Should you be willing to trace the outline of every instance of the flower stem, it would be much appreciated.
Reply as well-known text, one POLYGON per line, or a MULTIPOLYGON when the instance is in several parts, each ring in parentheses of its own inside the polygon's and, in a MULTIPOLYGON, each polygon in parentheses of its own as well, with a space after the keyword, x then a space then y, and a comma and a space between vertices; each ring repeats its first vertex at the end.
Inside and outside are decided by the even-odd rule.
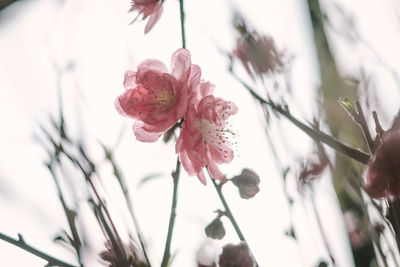
POLYGON ((246 241, 243 234, 242 233, 239 226, 236 221, 225 199, 222 193, 222 186, 217 184, 214 179, 211 178, 211 180, 214 186, 223 205, 225 210, 225 214, 231 222, 238 236, 241 241, 246 241))
POLYGON ((174 172, 172 173, 173 183, 173 193, 171 210, 169 224, 166 242, 161 267, 165 267, 169 265, 170 257, 171 256, 170 249, 172 237, 175 221, 178 196, 178 186, 180 174, 180 169, 181 165, 178 157, 177 159, 176 168, 174 172))
POLYGON ((182 43, 182 48, 186 48, 186 44, 185 29, 185 15, 184 11, 183 0, 179 0, 180 12, 181 29, 182 43))
POLYGON ((363 164, 367 164, 370 158, 369 154, 359 150, 351 147, 339 141, 333 137, 325 133, 310 127, 301 122, 297 119, 291 115, 289 111, 281 106, 274 103, 266 100, 260 96, 248 85, 242 80, 230 69, 231 74, 248 90, 250 94, 262 104, 268 106, 285 117, 309 136, 313 139, 321 142, 327 145, 337 151, 363 164))
MULTIPOLYGON (((233 226, 240 240, 246 242, 247 244, 247 242, 241 230, 232 213, 228 205, 222 192, 222 184, 217 184, 215 180, 212 177, 211 180, 223 205, 225 210, 225 214, 228 218, 233 226)), ((252 255, 253 259, 256 264, 257 267, 259 266, 253 254, 252 255)))
POLYGON ((34 255, 47 261, 49 263, 45 266, 50 266, 71 267, 77 267, 75 266, 67 263, 63 261, 53 257, 31 246, 27 244, 26 243, 23 238, 19 233, 19 239, 14 239, 2 233, 0 233, 0 239, 1 239, 24 250, 34 255))

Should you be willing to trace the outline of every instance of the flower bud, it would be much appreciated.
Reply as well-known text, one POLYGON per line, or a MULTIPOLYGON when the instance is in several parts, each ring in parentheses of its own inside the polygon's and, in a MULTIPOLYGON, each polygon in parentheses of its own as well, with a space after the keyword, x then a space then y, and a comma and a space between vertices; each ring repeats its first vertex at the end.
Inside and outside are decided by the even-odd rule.
POLYGON ((219 216, 211 222, 205 229, 206 236, 210 238, 215 239, 221 240, 225 235, 225 230, 222 222, 220 218, 220 216, 219 216))
POLYGON ((246 243, 242 242, 237 245, 229 244, 223 247, 223 251, 221 255, 220 254, 219 265, 221 267, 254 267, 255 263, 251 255, 248 247, 246 243))
POLYGON ((241 174, 232 178, 231 181, 238 187, 240 195, 241 198, 245 199, 249 199, 253 197, 260 191, 259 187, 260 179, 258 175, 253 171, 249 169, 245 168, 246 169, 243 169, 241 174))

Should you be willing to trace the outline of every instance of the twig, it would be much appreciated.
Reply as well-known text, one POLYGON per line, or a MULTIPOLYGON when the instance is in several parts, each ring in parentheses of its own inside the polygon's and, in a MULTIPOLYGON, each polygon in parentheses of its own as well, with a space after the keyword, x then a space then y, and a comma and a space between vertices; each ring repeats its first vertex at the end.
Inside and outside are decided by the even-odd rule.
POLYGON ((230 71, 232 74, 249 92, 249 93, 261 103, 268 106, 285 117, 304 132, 313 139, 321 142, 329 146, 335 150, 342 153, 355 160, 366 165, 370 159, 370 155, 357 149, 351 147, 343 143, 321 131, 314 129, 308 126, 301 122, 291 115, 289 111, 274 103, 270 101, 265 100, 260 96, 248 85, 243 81, 231 70, 230 71))
POLYGON ((124 195, 127 206, 133 222, 135 226, 140 245, 141 245, 144 256, 148 266, 151 266, 146 250, 145 243, 143 237, 142 232, 134 212, 133 209, 132 201, 129 194, 129 191, 124 178, 115 161, 112 152, 104 145, 102 145, 106 156, 106 158, 111 164, 113 169, 113 173, 114 175, 117 179, 124 195))
POLYGON ((18 234, 19 238, 18 240, 10 237, 2 233, 0 233, 0 239, 1 239, 24 250, 34 255, 47 261, 48 262, 47 266, 51 266, 70 267, 77 267, 74 265, 72 265, 65 262, 49 255, 27 244, 24 240, 21 234, 18 234))
POLYGON ((217 184, 214 179, 211 178, 211 180, 214 186, 223 205, 225 210, 225 214, 231 222, 238 236, 241 241, 246 241, 244 236, 241 231, 241 230, 234 217, 224 197, 222 193, 222 184, 217 184))
MULTIPOLYGON (((232 213, 227 203, 223 194, 222 193, 222 187, 223 183, 217 184, 215 180, 212 177, 211 180, 223 205, 225 210, 224 214, 227 216, 235 230, 240 240, 246 242, 247 244, 247 242, 241 230, 232 213)), ((252 256, 257 267, 259 266, 253 254, 252 256)))
POLYGON ((366 121, 362 108, 359 102, 360 101, 356 101, 357 113, 357 122, 360 126, 361 127, 365 138, 367 143, 370 150, 371 151, 373 150, 374 144, 367 124, 366 121))
POLYGON ((185 15, 184 11, 183 0, 179 0, 180 12, 181 31, 182 43, 182 48, 186 48, 186 44, 185 29, 185 15))
POLYGON ((178 188, 180 173, 180 169, 181 165, 178 157, 177 159, 176 168, 175 170, 171 175, 173 179, 173 195, 172 200, 171 211, 167 236, 165 248, 161 266, 164 267, 168 266, 170 259, 171 254, 170 253, 170 249, 175 221, 178 196, 178 188))

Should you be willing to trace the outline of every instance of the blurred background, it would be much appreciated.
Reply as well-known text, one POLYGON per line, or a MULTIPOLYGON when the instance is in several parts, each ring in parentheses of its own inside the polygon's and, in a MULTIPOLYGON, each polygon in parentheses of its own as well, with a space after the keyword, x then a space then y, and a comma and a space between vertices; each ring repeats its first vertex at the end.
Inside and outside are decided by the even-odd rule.
MULTIPOLYGON (((234 185, 224 185, 224 193, 260 266, 366 266, 375 261, 377 251, 367 233, 374 224, 376 216, 369 214, 360 188, 363 167, 326 147, 326 152, 333 167, 325 169, 319 177, 302 185, 298 180, 305 165, 316 158, 316 147, 311 139, 285 119, 274 114, 265 115, 251 95, 229 74, 230 58, 240 34, 234 27, 235 15, 240 14, 250 30, 273 38, 278 48, 291 59, 284 73, 266 76, 264 80, 251 78, 237 59, 233 59, 234 70, 238 76, 264 96, 288 105, 292 114, 307 124, 318 122, 320 128, 348 144, 366 150, 361 132, 338 103, 339 96, 360 101, 372 132, 374 127, 371 111, 376 110, 384 128, 388 128, 399 107, 400 99, 400 5, 399 0, 295 0, 269 1, 242 0, 222 1, 185 1, 187 46, 191 53, 193 62, 202 68, 202 78, 216 84, 215 94, 236 104, 240 111, 230 120, 237 134, 234 161, 222 168, 229 178, 238 175, 243 168, 251 168, 261 177, 260 192, 250 200, 241 199, 234 185), (356 227, 363 237, 358 243, 351 238, 356 227)), ((132 121, 119 115, 115 110, 114 101, 125 90, 122 84, 125 70, 133 70, 146 58, 156 58, 169 66, 171 55, 181 46, 179 4, 178 0, 165 0, 162 17, 148 34, 144 34, 145 21, 138 20, 130 24, 138 14, 130 11, 129 0, 21 0, 16 1, 0 1, 0 148, 0 232, 15 237, 21 233, 27 243, 71 263, 78 264, 73 250, 55 237, 70 230, 53 179, 46 165, 50 157, 45 148, 50 143, 41 128, 52 128, 52 120, 59 120, 61 109, 68 137, 74 142, 81 144, 96 166, 96 183, 104 196, 123 239, 128 243, 129 233, 135 229, 110 161, 106 157, 103 147, 109 149, 124 176, 135 214, 146 242, 149 259, 155 267, 161 263, 169 219, 172 190, 171 172, 175 167, 176 156, 173 142, 139 143, 131 130, 132 121)), ((224 239, 217 241, 205 237, 204 229, 216 216, 214 210, 223 209, 212 185, 203 186, 196 177, 189 177, 183 170, 180 184, 176 224, 172 242, 173 266, 197 266, 199 259, 205 266, 220 254, 223 245, 239 241, 228 219, 222 218, 227 233, 224 239)), ((76 213, 77 227, 85 241, 82 256, 86 266, 106 266, 97 255, 105 249, 105 240, 87 201, 88 190, 83 177, 72 164, 66 161, 61 172, 63 178, 60 183, 68 204, 76 213)), ((45 261, 0 240, 1 266, 44 266, 45 261)), ((390 266, 395 266, 395 257, 387 259, 390 266)), ((388 237, 388 247, 394 242, 388 237)))

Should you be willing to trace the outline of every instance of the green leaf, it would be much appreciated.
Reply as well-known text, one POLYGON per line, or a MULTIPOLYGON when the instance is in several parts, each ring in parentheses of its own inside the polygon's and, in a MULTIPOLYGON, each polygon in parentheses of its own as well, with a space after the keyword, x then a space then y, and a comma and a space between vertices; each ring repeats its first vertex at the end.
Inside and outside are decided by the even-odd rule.
POLYGON ((350 117, 354 120, 357 113, 356 111, 354 102, 347 98, 341 98, 341 96, 338 100, 339 105, 347 112, 350 117))

